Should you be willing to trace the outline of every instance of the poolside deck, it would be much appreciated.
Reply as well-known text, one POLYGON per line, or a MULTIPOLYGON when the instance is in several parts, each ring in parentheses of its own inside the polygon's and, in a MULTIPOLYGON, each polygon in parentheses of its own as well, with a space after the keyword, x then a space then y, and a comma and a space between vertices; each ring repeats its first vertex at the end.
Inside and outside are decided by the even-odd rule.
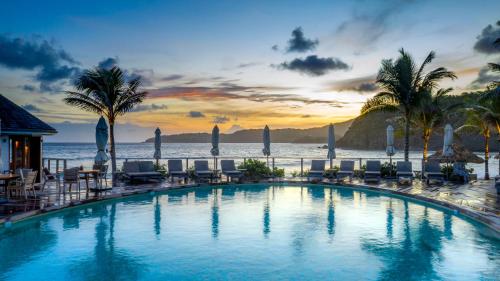
MULTIPOLYGON (((465 215, 480 221, 490 226, 500 233, 500 198, 497 194, 492 180, 488 181, 480 180, 467 184, 461 185, 447 184, 440 186, 427 186, 417 179, 411 186, 398 186, 394 181, 382 181, 378 184, 365 183, 361 180, 355 180, 351 183, 347 183, 343 185, 359 188, 370 189, 413 198, 456 210, 465 215)), ((161 191, 179 188, 197 187, 197 183, 192 182, 186 184, 174 183, 165 181, 161 182, 132 185, 123 183, 119 183, 117 187, 105 192, 97 193, 91 191, 87 192, 83 186, 81 192, 59 193, 54 183, 47 187, 47 193, 35 200, 31 199, 26 202, 11 202, 0 205, 0 224, 7 222, 14 222, 38 214, 73 206, 97 201, 153 191, 161 191)), ((305 178, 286 178, 274 181, 297 184, 306 183, 305 178)), ((337 184, 324 179, 321 184, 337 184)), ((227 184, 223 181, 216 184, 227 184)))

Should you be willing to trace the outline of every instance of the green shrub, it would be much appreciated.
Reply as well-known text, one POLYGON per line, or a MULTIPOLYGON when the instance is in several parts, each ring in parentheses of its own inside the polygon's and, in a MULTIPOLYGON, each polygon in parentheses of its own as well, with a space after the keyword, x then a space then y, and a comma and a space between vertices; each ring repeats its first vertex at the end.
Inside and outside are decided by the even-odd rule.
POLYGON ((381 165, 381 176, 384 177, 395 176, 397 171, 396 165, 393 163, 386 162, 381 165))
POLYGON ((283 168, 274 167, 273 174, 276 177, 284 177, 285 175, 285 169, 283 168))
POLYGON ((167 176, 167 168, 165 164, 158 164, 154 163, 154 167, 155 171, 159 172, 163 176, 167 176))
POLYGON ((247 159, 237 167, 240 169, 245 169, 245 176, 252 179, 258 179, 272 176, 274 171, 274 176, 279 177, 284 177, 285 171, 284 169, 275 167, 273 171, 268 167, 266 161, 260 161, 256 159, 247 159))

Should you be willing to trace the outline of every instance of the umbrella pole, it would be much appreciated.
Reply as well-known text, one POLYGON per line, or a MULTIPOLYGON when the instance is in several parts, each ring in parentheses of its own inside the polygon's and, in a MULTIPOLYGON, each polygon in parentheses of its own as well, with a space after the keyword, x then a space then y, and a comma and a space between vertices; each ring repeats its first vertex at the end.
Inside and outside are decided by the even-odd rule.
POLYGON ((332 168, 333 165, 333 158, 330 158, 330 171, 333 167, 332 168))
POLYGON ((390 161, 389 172, 391 178, 392 176, 392 170, 393 172, 392 165, 392 155, 390 155, 390 161))

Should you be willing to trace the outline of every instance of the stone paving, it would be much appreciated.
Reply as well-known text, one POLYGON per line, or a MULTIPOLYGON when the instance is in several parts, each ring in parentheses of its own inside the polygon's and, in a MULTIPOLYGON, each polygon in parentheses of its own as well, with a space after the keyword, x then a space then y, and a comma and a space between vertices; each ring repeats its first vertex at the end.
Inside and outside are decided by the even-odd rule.
MULTIPOLYGON (((398 186, 394 181, 382 181, 378 184, 365 183, 361 180, 355 180, 351 183, 342 183, 342 185, 394 194, 401 196, 409 197, 456 210, 464 215, 485 223, 498 232, 500 232, 500 197, 496 192, 493 181, 478 180, 465 185, 446 184, 439 186, 429 186, 416 179, 412 185, 398 186)), ((161 191, 179 188, 195 187, 199 185, 191 181, 186 184, 175 182, 163 181, 154 183, 140 184, 130 184, 120 183, 111 190, 96 193, 92 191, 87 192, 83 184, 80 192, 61 192, 54 184, 48 185, 45 192, 39 195, 37 199, 29 199, 25 202, 13 200, 0 205, 0 224, 18 221, 27 217, 46 212, 97 201, 153 191, 161 191)), ((304 178, 286 178, 272 181, 295 184, 306 183, 304 178)), ((319 184, 338 184, 325 179, 319 184)), ((228 184, 224 181, 213 184, 228 184)))

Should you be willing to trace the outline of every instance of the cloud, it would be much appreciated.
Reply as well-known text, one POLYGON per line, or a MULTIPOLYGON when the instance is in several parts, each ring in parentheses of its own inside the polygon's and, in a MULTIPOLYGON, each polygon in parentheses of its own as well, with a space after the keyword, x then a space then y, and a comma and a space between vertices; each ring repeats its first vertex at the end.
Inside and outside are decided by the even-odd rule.
POLYGON ((372 93, 377 91, 378 87, 375 82, 376 76, 374 75, 362 77, 333 82, 329 88, 329 90, 338 91, 351 91, 361 93, 361 94, 366 93, 372 93))
POLYGON ((322 104, 334 107, 342 107, 344 103, 334 100, 311 99, 297 95, 289 94, 285 94, 269 93, 289 90, 294 88, 278 87, 273 87, 259 86, 251 87, 243 86, 231 83, 223 83, 217 87, 193 87, 183 86, 165 87, 158 89, 148 91, 148 98, 162 98, 179 99, 187 101, 201 100, 205 101, 226 100, 245 100, 255 102, 268 102, 289 103, 291 102, 307 104, 322 104))
POLYGON ((486 26, 482 31, 480 35, 477 37, 477 41, 474 46, 474 50, 481 53, 489 54, 500 53, 500 44, 495 44, 496 40, 500 40, 500 21, 497 21, 496 26, 490 25, 486 26))
POLYGON ((195 118, 204 118, 205 116, 202 112, 198 111, 191 111, 188 113, 188 117, 195 118))
POLYGON ((276 45, 274 45, 270 48, 274 51, 279 51, 279 46, 275 44, 276 45))
POLYGON ((302 115, 301 118, 309 118, 312 116, 308 114, 305 115, 302 115))
MULTIPOLYGON (((129 81, 130 80, 140 78, 142 86, 152 86, 154 81, 154 71, 151 69, 139 69, 135 68, 131 69, 126 69, 122 68, 123 72, 124 72, 125 80, 129 81)), ((119 57, 108 57, 98 62, 97 67, 109 70, 113 67, 119 66, 119 57)))
POLYGON ((21 89, 28 92, 32 92, 36 91, 36 87, 32 85, 26 84, 24 85, 23 86, 22 84, 21 89))
POLYGON ((284 62, 276 67, 280 69, 284 69, 297 72, 311 76, 320 76, 325 74, 333 70, 346 70, 350 67, 344 62, 337 58, 328 57, 324 58, 321 58, 315 55, 311 55, 303 59, 301 58, 297 58, 289 62, 284 62))
POLYGON ((233 124, 226 132, 226 134, 230 134, 234 133, 238 131, 244 130, 244 128, 239 125, 235 124, 233 124))
POLYGON ((35 105, 31 104, 26 104, 22 106, 22 108, 32 113, 37 113, 44 112, 44 111, 35 105))
POLYGON ((301 27, 298 27, 292 31, 292 37, 288 42, 288 46, 287 44, 286 51, 287 53, 294 52, 305 53, 303 52, 311 51, 315 50, 315 49, 319 43, 318 39, 313 40, 305 38, 301 27))
POLYGON ((155 111, 164 110, 168 109, 168 106, 164 104, 157 104, 145 105, 141 104, 136 106, 135 106, 132 112, 150 112, 155 111))
POLYGON ((242 68, 246 68, 259 65, 261 63, 255 62, 250 62, 248 63, 242 63, 238 65, 237 64, 237 68, 241 69, 242 68))
POLYGON ((109 57, 108 57, 99 62, 97 66, 98 68, 107 69, 109 70, 110 69, 113 67, 118 65, 118 57, 113 57, 115 58, 109 57))
POLYGON ((216 124, 222 124, 226 123, 230 121, 230 118, 229 118, 225 116, 215 116, 213 120, 213 123, 216 124))
POLYGON ((481 68, 479 71, 478 76, 475 80, 470 83, 469 87, 474 90, 486 88, 491 82, 496 81, 500 81, 500 74, 493 72, 486 66, 486 67, 481 68))
POLYGON ((407 0, 391 0, 381 3, 375 9, 371 5, 367 5, 367 9, 363 11, 355 11, 351 18, 341 23, 337 28, 335 32, 335 37, 336 41, 346 45, 354 46, 356 51, 370 47, 375 43, 386 33, 395 26, 401 26, 392 24, 392 19, 401 13, 401 11, 407 8, 417 1, 407 0))
POLYGON ((173 74, 168 76, 167 76, 160 79, 160 81, 173 81, 178 80, 183 78, 185 76, 178 74, 173 74))
POLYGON ((53 91, 59 88, 56 84, 62 80, 71 79, 80 73, 79 62, 74 59, 68 52, 56 46, 54 41, 50 41, 43 39, 39 36, 34 36, 28 40, 20 37, 12 38, 5 35, 0 35, 0 65, 10 69, 16 69, 32 71, 36 72, 34 77, 35 81, 40 82, 40 91, 53 91))

